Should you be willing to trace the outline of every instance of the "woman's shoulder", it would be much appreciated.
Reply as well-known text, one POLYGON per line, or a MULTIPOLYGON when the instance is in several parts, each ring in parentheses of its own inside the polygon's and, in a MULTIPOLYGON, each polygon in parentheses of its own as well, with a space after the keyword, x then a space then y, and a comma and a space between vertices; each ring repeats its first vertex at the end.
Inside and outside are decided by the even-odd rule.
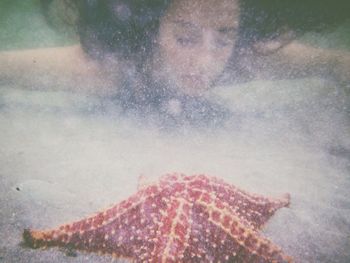
MULTIPOLYGON (((89 58, 80 45, 74 45, 70 46, 55 47, 21 50, 11 50, 0 52, 0 75, 2 79, 6 79, 21 86, 25 86, 29 85, 45 89, 50 88, 54 84, 56 89, 66 89, 84 91, 98 95, 110 94, 112 84, 112 76, 111 72, 106 70, 107 67, 103 61, 99 61, 89 58)), ((118 72, 117 61, 114 61, 114 74, 118 72)), ((114 60, 110 59, 107 64, 109 65, 114 60)), ((113 81, 117 78, 114 76, 113 81)))
POLYGON ((22 65, 24 67, 41 66, 43 71, 50 66, 55 66, 58 71, 59 69, 68 71, 72 69, 77 69, 80 67, 84 68, 89 60, 84 54, 81 45, 71 45, 73 46, 53 47, 42 48, 26 49, 22 49, 8 50, 0 52, 0 60, 7 62, 6 64, 9 66, 13 65, 14 66, 22 65), (75 65, 73 67, 73 61, 75 65))

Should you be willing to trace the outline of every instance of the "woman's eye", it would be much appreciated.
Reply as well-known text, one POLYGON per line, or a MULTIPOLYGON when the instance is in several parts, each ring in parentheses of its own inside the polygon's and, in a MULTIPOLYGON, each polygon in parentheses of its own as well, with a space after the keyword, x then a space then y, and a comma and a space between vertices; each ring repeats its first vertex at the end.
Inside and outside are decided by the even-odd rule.
POLYGON ((188 46, 196 44, 196 40, 194 38, 186 37, 177 37, 176 39, 177 43, 178 43, 183 46, 188 46))

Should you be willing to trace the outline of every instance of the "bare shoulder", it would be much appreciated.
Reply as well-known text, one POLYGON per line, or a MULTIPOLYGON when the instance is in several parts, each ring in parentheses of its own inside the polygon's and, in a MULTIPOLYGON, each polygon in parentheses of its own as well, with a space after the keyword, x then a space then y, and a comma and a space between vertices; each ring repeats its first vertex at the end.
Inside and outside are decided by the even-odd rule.
MULTIPOLYGON (((87 56, 80 45, 73 45, 73 46, 45 48, 25 50, 16 50, 0 52, 0 77, 8 80, 12 82, 16 81, 19 86, 32 86, 44 88, 66 89, 91 93, 103 96, 115 91, 111 91, 112 83, 116 78, 111 78, 111 73, 105 71, 104 63, 100 61, 95 61, 87 56)), ((118 72, 118 68, 116 65, 114 74, 118 72)), ((115 65, 119 64, 116 61, 115 65)))
POLYGON ((336 49, 326 49, 301 42, 297 39, 292 41, 273 52, 266 54, 257 54, 255 57, 254 64, 260 66, 260 71, 269 70, 268 74, 284 78, 293 77, 302 77, 315 75, 330 76, 341 82, 349 82, 350 78, 350 52, 346 50, 336 49))
POLYGON ((0 53, 0 60, 7 66, 15 68, 21 66, 21 68, 25 70, 28 66, 28 70, 35 68, 44 71, 46 70, 44 69, 60 71, 63 73, 68 72, 72 70, 77 72, 80 68, 85 69, 87 64, 91 64, 84 54, 80 45, 73 45, 75 46, 59 47, 44 48, 21 50, 16 50, 4 51, 0 53))
POLYGON ((342 82, 346 82, 348 86, 350 79, 350 51, 341 49, 327 49, 313 46, 295 41, 294 41, 281 50, 280 56, 282 60, 302 69, 306 71, 310 70, 315 72, 326 73, 332 74, 338 81, 342 82))

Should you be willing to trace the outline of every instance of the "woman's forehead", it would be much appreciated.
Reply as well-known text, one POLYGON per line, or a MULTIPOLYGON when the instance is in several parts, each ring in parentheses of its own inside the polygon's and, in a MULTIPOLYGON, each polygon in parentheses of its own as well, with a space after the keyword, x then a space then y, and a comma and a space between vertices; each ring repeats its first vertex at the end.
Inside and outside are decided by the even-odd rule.
POLYGON ((189 22, 197 25, 201 27, 218 28, 230 27, 234 26, 238 26, 239 14, 239 7, 238 0, 174 0, 167 12, 165 18, 166 20, 170 20, 172 22, 176 21, 180 21, 189 22))

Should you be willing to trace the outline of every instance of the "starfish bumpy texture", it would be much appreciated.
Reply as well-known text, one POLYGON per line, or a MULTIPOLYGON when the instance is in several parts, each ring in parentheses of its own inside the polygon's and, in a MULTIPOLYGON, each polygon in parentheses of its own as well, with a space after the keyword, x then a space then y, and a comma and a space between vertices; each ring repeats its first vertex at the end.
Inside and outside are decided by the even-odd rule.
POLYGON ((127 258, 137 262, 292 262, 291 258, 269 240, 260 235, 258 231, 274 213, 277 209, 289 205, 290 198, 288 194, 284 195, 280 198, 270 198, 246 192, 217 178, 204 175, 196 175, 188 176, 180 174, 169 174, 160 178, 159 182, 143 187, 134 195, 112 207, 91 217, 69 224, 63 225, 55 229, 43 231, 26 229, 23 234, 25 243, 34 248, 52 246, 68 247, 80 250, 110 254, 117 258, 127 258))

